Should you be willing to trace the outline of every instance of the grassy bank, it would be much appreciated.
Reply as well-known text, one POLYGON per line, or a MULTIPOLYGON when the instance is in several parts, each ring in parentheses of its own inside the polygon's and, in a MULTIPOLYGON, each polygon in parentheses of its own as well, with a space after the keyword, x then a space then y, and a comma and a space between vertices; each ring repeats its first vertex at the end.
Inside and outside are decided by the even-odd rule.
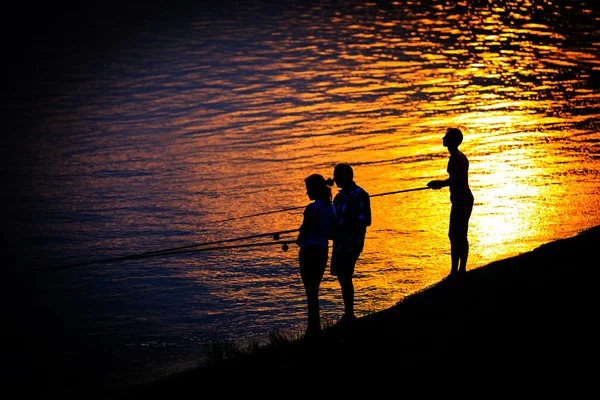
POLYGON ((214 390, 227 394, 266 394, 272 389, 286 387, 294 394, 323 393, 323 386, 340 393, 353 394, 355 390, 413 389, 424 393, 433 388, 468 383, 470 388, 485 385, 487 398, 491 392, 516 389, 557 395, 559 390, 567 390, 572 397, 595 381, 597 346, 595 273, 600 265, 596 252, 600 247, 600 227, 594 227, 573 237, 553 242, 526 253, 472 270, 459 280, 445 280, 407 298, 391 308, 359 318, 352 327, 330 326, 319 341, 298 340, 219 362, 182 373, 125 394, 122 399, 184 398, 207 395, 214 390))

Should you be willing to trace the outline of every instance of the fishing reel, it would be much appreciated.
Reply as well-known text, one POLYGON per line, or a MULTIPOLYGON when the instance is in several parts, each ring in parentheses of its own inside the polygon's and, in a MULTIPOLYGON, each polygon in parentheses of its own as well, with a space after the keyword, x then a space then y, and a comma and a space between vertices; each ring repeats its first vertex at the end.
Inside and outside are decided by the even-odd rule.
MULTIPOLYGON (((280 232, 277 232, 273 234, 273 239, 276 241, 280 239, 280 232)), ((281 248, 282 248, 283 251, 286 252, 289 250, 289 247, 287 243, 284 243, 281 248)))

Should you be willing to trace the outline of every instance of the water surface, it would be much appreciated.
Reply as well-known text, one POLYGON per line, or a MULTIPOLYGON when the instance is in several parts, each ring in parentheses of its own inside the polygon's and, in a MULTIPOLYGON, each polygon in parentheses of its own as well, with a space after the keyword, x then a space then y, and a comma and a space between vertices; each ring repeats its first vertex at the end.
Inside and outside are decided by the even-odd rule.
MULTIPOLYGON (((362 315, 390 307, 408 295, 439 281, 449 272, 448 216, 450 207, 448 191, 418 190, 386 195, 381 194, 425 187, 431 179, 444 179, 448 155, 441 141, 447 127, 460 127, 466 136, 460 149, 470 158, 470 184, 476 200, 469 231, 471 270, 600 224, 599 145, 599 12, 584 2, 549 1, 441 2, 286 1, 281 4, 230 2, 204 7, 175 7, 150 13, 119 12, 86 41, 49 40, 48 49, 61 51, 33 82, 12 82, 30 89, 14 116, 3 155, 4 252, 11 273, 35 270, 298 228, 307 199, 303 179, 314 172, 330 177, 337 162, 348 162, 354 166, 356 182, 372 195, 373 220, 355 278, 357 314, 362 315), (249 218, 238 217, 287 208, 298 209, 249 218)), ((278 244, 101 263, 13 277, 15 325, 26 325, 26 348, 42 383, 49 365, 78 370, 83 386, 94 388, 89 376, 109 394, 117 388, 191 366, 203 358, 203 346, 215 338, 262 339, 269 331, 302 332, 305 319, 305 298, 297 267, 297 246, 284 253, 278 244)), ((344 313, 338 283, 326 273, 321 292, 323 319, 335 321, 344 313)), ((53 381, 67 391, 79 390, 71 379, 53 381)), ((275 243, 267 236, 252 243, 275 243)), ((293 233, 280 240, 294 240, 293 233)))

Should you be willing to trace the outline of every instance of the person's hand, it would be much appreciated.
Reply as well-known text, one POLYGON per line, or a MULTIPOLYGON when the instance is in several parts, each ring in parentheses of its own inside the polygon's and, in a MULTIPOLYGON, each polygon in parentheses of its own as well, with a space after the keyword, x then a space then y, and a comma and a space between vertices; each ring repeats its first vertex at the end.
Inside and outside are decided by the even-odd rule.
POLYGON ((441 189, 443 186, 443 182, 438 180, 433 180, 428 183, 427 186, 432 189, 441 189))

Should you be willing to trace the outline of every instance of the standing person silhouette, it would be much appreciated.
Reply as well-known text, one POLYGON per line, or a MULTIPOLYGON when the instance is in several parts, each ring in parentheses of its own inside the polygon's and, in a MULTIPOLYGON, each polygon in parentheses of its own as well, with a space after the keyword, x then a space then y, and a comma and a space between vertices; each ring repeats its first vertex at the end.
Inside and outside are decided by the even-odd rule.
POLYGON ((334 168, 334 183, 341 189, 336 195, 333 201, 336 212, 336 221, 333 239, 333 246, 330 269, 332 275, 336 276, 340 285, 344 304, 344 314, 340 320, 344 323, 352 323, 356 318, 354 311, 354 293, 353 277, 357 260, 363 250, 367 227, 371 225, 371 217, 370 198, 369 194, 354 182, 353 169, 349 164, 341 163, 334 168))
POLYGON ((296 243, 300 248, 299 253, 299 261, 300 273, 307 297, 307 306, 308 322, 305 337, 312 338, 319 336, 322 332, 320 321, 319 288, 327 265, 329 249, 329 241, 335 221, 335 211, 331 203, 332 195, 331 189, 327 184, 325 179, 320 174, 313 174, 305 179, 305 183, 308 197, 313 201, 306 206, 303 215, 303 221, 300 227, 296 243))
POLYGON ((456 128, 448 128, 443 140, 443 144, 448 150, 450 154, 447 169, 449 176, 447 180, 432 180, 426 185, 433 189, 440 189, 449 186, 451 206, 448 236, 450 241, 451 251, 451 266, 450 277, 462 276, 466 271, 467 262, 469 250, 469 244, 467 236, 469 219, 471 215, 474 203, 474 198, 469 186, 468 179, 469 162, 467 158, 458 148, 463 139, 463 135, 460 129, 456 128))

